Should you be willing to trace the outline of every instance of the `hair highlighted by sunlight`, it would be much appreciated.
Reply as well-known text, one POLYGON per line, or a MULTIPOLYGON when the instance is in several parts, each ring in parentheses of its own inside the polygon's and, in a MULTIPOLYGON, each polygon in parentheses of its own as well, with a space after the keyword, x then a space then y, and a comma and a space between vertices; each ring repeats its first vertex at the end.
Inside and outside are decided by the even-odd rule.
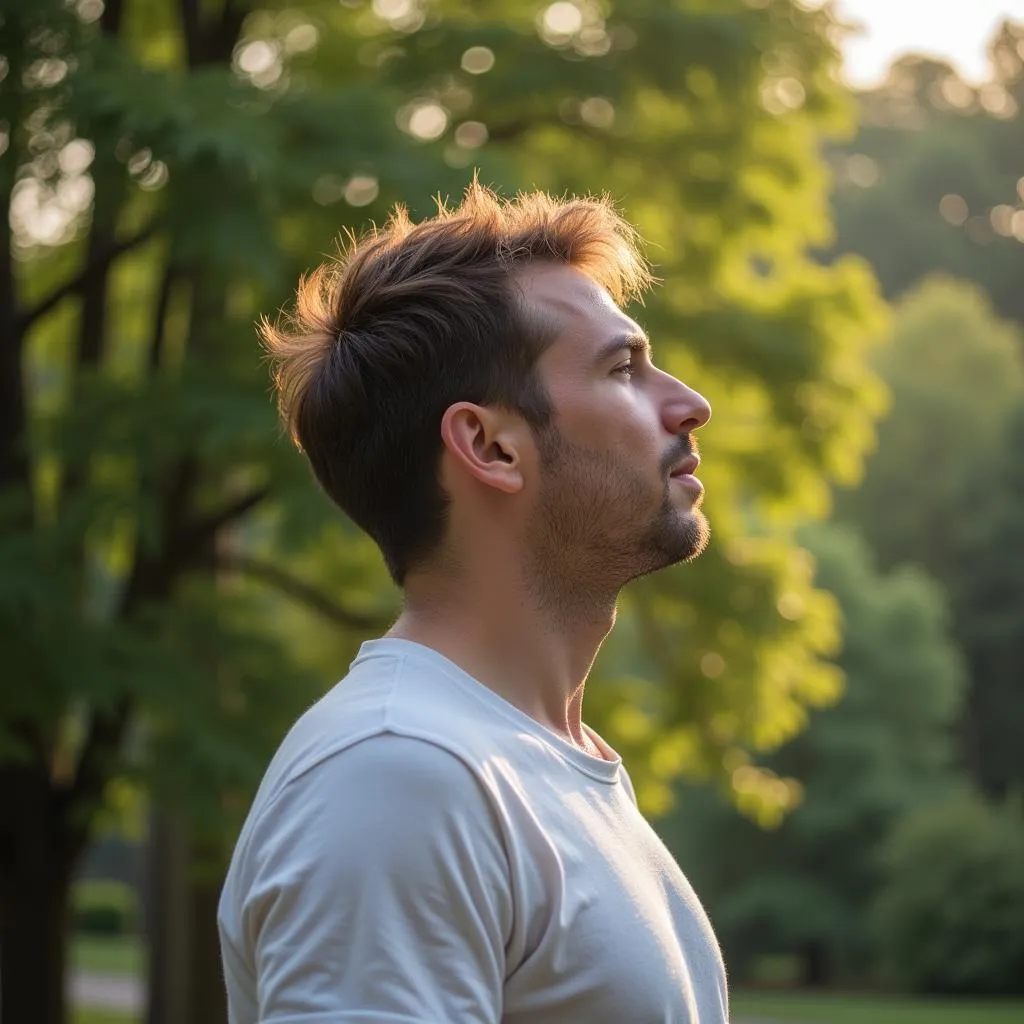
POLYGON ((620 304, 644 292, 652 280, 633 231, 605 197, 557 199, 538 191, 505 200, 474 180, 457 208, 440 203, 436 216, 414 225, 402 207, 362 238, 352 237, 338 256, 300 280, 294 312, 275 325, 264 319, 260 332, 271 363, 282 420, 328 496, 379 545, 393 579, 401 584, 410 568, 433 554, 444 539, 447 500, 438 479, 441 419, 447 407, 460 400, 515 409, 538 431, 549 423, 553 409, 535 370, 536 360, 553 338, 555 328, 537 323, 517 296, 514 279, 517 269, 541 262, 569 265, 588 275, 620 304))

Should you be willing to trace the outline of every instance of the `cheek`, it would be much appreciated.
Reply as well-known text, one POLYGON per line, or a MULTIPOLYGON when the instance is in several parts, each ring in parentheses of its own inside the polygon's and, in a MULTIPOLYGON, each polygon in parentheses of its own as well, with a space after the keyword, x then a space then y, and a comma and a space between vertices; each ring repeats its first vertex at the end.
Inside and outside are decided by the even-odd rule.
POLYGON ((656 407, 637 385, 612 379, 595 384, 564 383, 551 391, 561 433, 571 442, 611 456, 643 461, 651 457, 658 459, 664 446, 660 421, 656 407))
POLYGON ((620 402, 615 414, 608 417, 606 433, 609 441, 609 448, 619 451, 634 459, 644 461, 651 457, 658 458, 662 447, 659 419, 650 404, 640 399, 627 402, 620 402))

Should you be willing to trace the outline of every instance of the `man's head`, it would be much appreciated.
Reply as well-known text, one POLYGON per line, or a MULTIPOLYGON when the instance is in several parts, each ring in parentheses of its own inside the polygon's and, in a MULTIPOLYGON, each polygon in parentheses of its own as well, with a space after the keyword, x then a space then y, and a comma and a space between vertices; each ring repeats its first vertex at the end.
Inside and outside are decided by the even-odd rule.
POLYGON ((693 448, 689 435, 710 415, 705 400, 649 363, 638 327, 618 307, 644 290, 651 280, 632 231, 605 199, 558 200, 538 192, 505 202, 475 183, 460 206, 414 226, 403 211, 300 284, 295 314, 283 327, 263 326, 263 337, 273 362, 282 415, 327 494, 377 542, 397 583, 444 552, 458 561, 456 533, 503 521, 521 524, 526 556, 539 573, 595 571, 622 581, 697 554, 707 538, 694 479, 668 479, 693 448))

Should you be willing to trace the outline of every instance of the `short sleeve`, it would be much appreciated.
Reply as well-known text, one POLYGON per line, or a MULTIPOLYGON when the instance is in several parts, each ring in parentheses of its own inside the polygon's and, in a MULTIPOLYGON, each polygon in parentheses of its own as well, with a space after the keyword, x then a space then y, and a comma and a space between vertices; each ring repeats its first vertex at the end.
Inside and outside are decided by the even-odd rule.
POLYGON ((389 734, 375 736, 337 753, 291 782, 262 815, 250 840, 252 883, 244 901, 243 925, 255 959, 260 1024, 448 1024, 497 1024, 501 1019, 505 949, 512 922, 508 864, 496 815, 477 778, 457 756, 429 742, 389 734))

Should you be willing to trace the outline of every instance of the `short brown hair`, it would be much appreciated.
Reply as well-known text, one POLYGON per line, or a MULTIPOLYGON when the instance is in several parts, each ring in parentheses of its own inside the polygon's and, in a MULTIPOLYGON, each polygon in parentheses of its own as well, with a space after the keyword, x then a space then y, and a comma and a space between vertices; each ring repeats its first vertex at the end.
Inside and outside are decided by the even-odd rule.
POLYGON ((361 239, 351 238, 337 259, 324 264, 299 283, 295 312, 276 327, 264 319, 260 331, 272 364, 282 419, 328 496, 378 543, 394 581, 401 584, 410 568, 433 553, 443 540, 448 502, 438 479, 441 419, 447 407, 460 400, 515 409, 538 431, 548 425, 553 411, 534 364, 557 331, 529 316, 515 290, 513 272, 527 264, 545 261, 578 267, 621 303, 644 290, 651 281, 634 232, 605 198, 556 199, 539 191, 504 200, 474 180, 456 209, 440 203, 437 216, 414 225, 403 207, 361 239))

